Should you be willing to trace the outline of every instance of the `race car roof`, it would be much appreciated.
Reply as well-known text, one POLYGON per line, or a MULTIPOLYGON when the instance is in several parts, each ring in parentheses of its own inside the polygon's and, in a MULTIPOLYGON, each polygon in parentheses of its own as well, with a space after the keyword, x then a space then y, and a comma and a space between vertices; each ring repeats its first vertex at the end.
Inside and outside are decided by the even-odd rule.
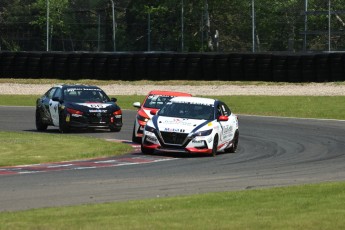
POLYGON ((75 84, 56 84, 55 87, 64 88, 85 88, 96 89, 100 89, 98 88, 100 87, 91 85, 75 84))
POLYGON ((164 91, 158 90, 154 90, 149 92, 149 95, 160 95, 173 96, 177 97, 178 96, 184 96, 191 97, 192 95, 188 93, 181 92, 171 91, 164 91))
POLYGON ((195 97, 176 97, 172 99, 171 98, 170 102, 181 103, 201 104, 208 105, 214 105, 216 100, 214 99, 207 98, 195 97))

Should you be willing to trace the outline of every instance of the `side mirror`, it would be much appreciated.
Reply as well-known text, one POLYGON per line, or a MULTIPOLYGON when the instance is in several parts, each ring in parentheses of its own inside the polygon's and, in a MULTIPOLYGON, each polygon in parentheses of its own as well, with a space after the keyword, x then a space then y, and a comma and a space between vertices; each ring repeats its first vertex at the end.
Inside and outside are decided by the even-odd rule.
POLYGON ((138 108, 142 107, 141 106, 140 102, 134 102, 133 105, 134 107, 138 108))
POLYGON ((117 98, 111 98, 112 103, 113 102, 117 102, 117 98))
POLYGON ((156 115, 157 114, 157 110, 151 110, 150 113, 152 115, 156 115))
POLYGON ((54 97, 53 96, 52 101, 59 102, 61 103, 61 101, 59 97, 54 97))
POLYGON ((226 116, 219 116, 218 119, 218 121, 228 121, 229 118, 226 116))

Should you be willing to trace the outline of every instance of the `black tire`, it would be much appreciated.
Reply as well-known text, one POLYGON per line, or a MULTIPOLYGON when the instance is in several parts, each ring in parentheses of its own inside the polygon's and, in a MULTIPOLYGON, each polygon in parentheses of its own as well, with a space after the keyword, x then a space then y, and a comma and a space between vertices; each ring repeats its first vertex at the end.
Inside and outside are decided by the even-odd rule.
POLYGON ((231 147, 228 148, 224 150, 227 153, 235 153, 237 149, 238 145, 239 137, 239 132, 237 129, 234 136, 234 140, 233 138, 231 147))
POLYGON ((59 129, 60 133, 68 133, 70 129, 68 125, 66 123, 64 114, 61 112, 59 116, 59 129))
POLYGON ((39 111, 37 109, 36 112, 35 118, 36 122, 36 127, 37 131, 45 131, 47 129, 48 125, 44 124, 41 118, 41 115, 39 111))
POLYGON ((218 146, 218 138, 217 134, 214 138, 212 150, 212 155, 214 158, 217 154, 218 146))
POLYGON ((135 134, 135 126, 133 127, 132 138, 132 142, 137 143, 141 143, 141 138, 140 137, 136 137, 135 134))
POLYGON ((153 154, 154 152, 154 150, 152 149, 146 148, 142 146, 144 145, 141 145, 141 152, 145 154, 153 154))

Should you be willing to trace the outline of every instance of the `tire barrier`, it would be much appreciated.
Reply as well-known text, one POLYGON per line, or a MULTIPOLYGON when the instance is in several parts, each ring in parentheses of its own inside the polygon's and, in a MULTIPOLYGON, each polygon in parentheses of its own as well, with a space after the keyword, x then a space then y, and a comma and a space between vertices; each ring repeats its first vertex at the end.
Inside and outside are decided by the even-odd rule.
POLYGON ((187 69, 187 55, 183 53, 179 54, 174 55, 173 61, 174 75, 174 79, 177 80, 182 80, 187 79, 186 75, 187 69))
POLYGON ((285 55, 274 55, 272 61, 272 80, 275 82, 284 82, 288 81, 287 76, 287 56, 285 55))
POLYGON ((14 60, 16 53, 8 52, 1 52, 0 55, 0 73, 2 77, 11 78, 15 77, 14 76, 14 60))
POLYGON ((243 64, 242 59, 243 61, 243 55, 241 54, 230 54, 229 57, 230 76, 231 77, 227 80, 235 81, 239 81, 244 80, 243 70, 246 68, 243 64))
POLYGON ((345 53, 312 53, 302 54, 236 53, 185 53, 163 52, 118 52, 114 53, 66 52, 0 52, 0 78, 31 78, 84 79, 117 80, 129 81, 140 80, 193 80, 210 81, 214 80, 227 81, 264 81, 287 82, 320 82, 345 81, 345 53))
MULTIPOLYGON (((146 77, 140 79, 161 80, 160 79, 160 62, 159 64, 160 58, 160 54, 159 54, 150 53, 146 55, 146 61, 147 73, 146 77)), ((138 80, 140 80, 139 79, 135 79, 138 80)))
POLYGON ((256 58, 257 71, 257 75, 256 79, 262 79, 262 81, 273 81, 272 72, 272 55, 268 54, 259 54, 256 58))
POLYGON ((201 55, 199 54, 187 54, 187 64, 186 79, 191 80, 205 80, 205 76, 202 75, 201 60, 201 55))
POLYGON ((108 56, 107 63, 107 70, 106 68, 107 79, 112 80, 117 80, 121 79, 121 74, 120 67, 121 65, 120 58, 121 60, 120 55, 115 54, 111 54, 108 56))
POLYGON ((226 81, 230 80, 231 75, 229 63, 229 55, 225 54, 216 54, 214 60, 214 66, 215 70, 211 72, 213 72, 216 74, 217 80, 221 80, 226 81))
POLYGON ((41 63, 42 53, 30 53, 30 54, 27 58, 27 66, 25 72, 25 76, 28 78, 41 78, 41 63))
POLYGON ((168 53, 162 53, 160 57, 159 68, 159 73, 160 79, 168 79, 173 80, 175 79, 174 74, 174 65, 173 60, 174 54, 168 53))
POLYGON ((120 54, 120 79, 117 79, 115 80, 131 81, 134 79, 135 79, 135 72, 133 63, 134 55, 130 53, 120 54))

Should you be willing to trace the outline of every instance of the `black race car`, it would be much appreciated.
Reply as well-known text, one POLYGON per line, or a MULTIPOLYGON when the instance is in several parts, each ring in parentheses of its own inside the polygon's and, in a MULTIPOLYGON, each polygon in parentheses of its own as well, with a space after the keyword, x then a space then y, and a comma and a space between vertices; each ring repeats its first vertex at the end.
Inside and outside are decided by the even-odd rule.
POLYGON ((110 128, 111 131, 118 132, 121 130, 122 124, 122 112, 120 108, 116 103, 116 98, 109 98, 103 90, 96 86, 80 85, 70 85, 65 84, 61 85, 57 85, 48 90, 43 96, 37 99, 36 104, 36 127, 38 131, 42 131, 46 130, 48 126, 54 126, 59 127, 60 132, 67 132, 72 128, 110 128))

